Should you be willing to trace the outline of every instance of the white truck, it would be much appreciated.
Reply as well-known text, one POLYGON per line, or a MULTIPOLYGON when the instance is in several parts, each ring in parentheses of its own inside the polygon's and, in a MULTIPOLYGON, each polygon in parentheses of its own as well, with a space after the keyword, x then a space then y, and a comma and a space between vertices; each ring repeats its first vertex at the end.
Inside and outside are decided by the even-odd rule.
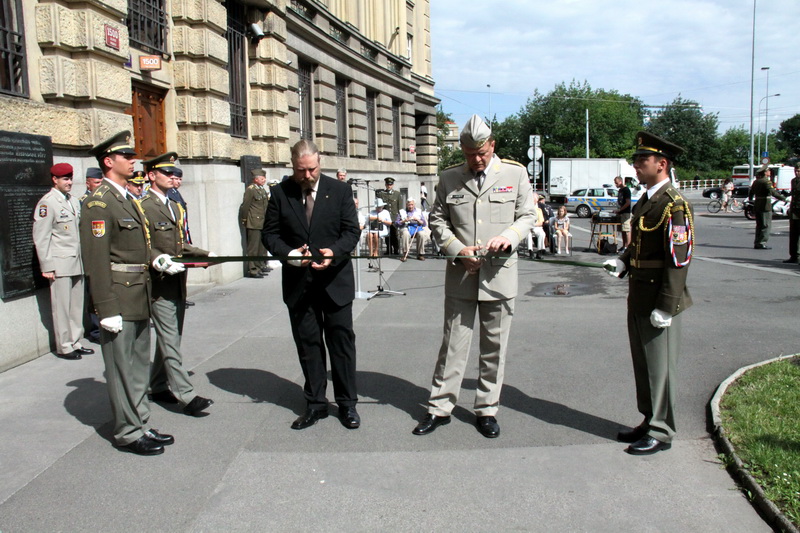
POLYGON ((573 194, 577 189, 585 189, 609 187, 614 187, 613 182, 615 177, 620 176, 634 188, 638 185, 635 169, 623 158, 553 158, 549 159, 548 186, 545 191, 549 194, 549 201, 553 203, 565 203, 567 197, 573 194))

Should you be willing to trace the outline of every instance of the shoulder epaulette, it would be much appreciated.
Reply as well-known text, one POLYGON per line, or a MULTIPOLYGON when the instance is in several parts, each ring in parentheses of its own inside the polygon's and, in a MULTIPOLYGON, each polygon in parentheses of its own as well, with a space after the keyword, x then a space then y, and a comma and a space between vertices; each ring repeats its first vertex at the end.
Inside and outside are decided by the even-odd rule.
POLYGON ((464 164, 462 161, 461 163, 457 163, 445 168, 445 170, 449 170, 460 166, 464 164))
POLYGON ((520 167, 524 168, 526 167, 522 164, 516 161, 507 159, 502 159, 500 160, 504 163, 515 165, 520 167))
POLYGON ((104 183, 103 183, 93 192, 91 196, 94 197, 98 197, 98 198, 103 196, 108 192, 110 191, 110 186, 104 183))
POLYGON ((668 187, 665 192, 668 194, 673 201, 678 202, 678 201, 685 202, 685 200, 683 196, 673 187, 668 187))

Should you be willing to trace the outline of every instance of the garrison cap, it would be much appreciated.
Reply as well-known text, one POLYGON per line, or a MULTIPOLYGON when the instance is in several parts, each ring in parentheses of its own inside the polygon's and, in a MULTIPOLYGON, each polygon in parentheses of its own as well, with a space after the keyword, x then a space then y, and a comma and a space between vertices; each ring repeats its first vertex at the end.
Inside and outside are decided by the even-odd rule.
POLYGON ((50 175, 58 178, 62 177, 71 176, 73 175, 73 168, 70 164, 66 163, 59 163, 52 166, 50 170, 50 175))
POLYGON ((137 155, 132 144, 132 137, 130 131, 126 130, 118 133, 102 142, 91 148, 88 153, 96 158, 100 159, 110 154, 116 153, 130 155, 137 155))
POLYGON ((637 132, 637 148, 633 155, 635 157, 641 155, 659 155, 668 159, 673 162, 677 156, 684 152, 683 148, 667 141, 655 135, 644 131, 637 132))
POLYGON ((178 158, 178 154, 175 152, 168 152, 151 159, 143 162, 144 168, 148 171, 158 170, 166 174, 173 174, 176 167, 175 162, 178 158))
POLYGON ((385 184, 393 184, 395 183, 395 179, 391 177, 386 177, 384 180, 385 184))
POLYGON ((178 167, 174 167, 172 170, 172 173, 173 177, 183 178, 183 173, 182 169, 178 167))
POLYGON ((139 170, 133 173, 132 177, 128 179, 128 183, 132 183, 136 185, 144 185, 146 181, 145 175, 143 171, 139 170))
POLYGON ((103 175, 101 169, 96 167, 89 167, 86 171, 86 178, 97 179, 103 179, 103 175))
POLYGON ((266 178, 266 172, 264 169, 260 168, 258 169, 252 169, 251 172, 253 178, 262 176, 266 178))
POLYGON ((474 113, 462 130, 460 136, 460 142, 461 146, 470 149, 479 149, 488 141, 492 134, 492 129, 477 115, 474 113))

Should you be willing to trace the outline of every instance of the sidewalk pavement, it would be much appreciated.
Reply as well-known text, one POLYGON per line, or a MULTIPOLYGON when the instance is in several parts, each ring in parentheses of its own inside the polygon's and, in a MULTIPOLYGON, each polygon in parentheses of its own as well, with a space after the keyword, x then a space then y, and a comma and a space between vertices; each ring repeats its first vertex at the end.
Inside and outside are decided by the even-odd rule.
MULTIPOLYGON (((288 426, 304 409, 301 374, 280 290, 280 269, 263 279, 244 279, 191 296, 184 336, 184 356, 198 393, 216 400, 205 418, 186 417, 177 409, 153 404, 152 424, 177 439, 162 456, 144 457, 119 452, 110 444, 110 413, 99 352, 80 361, 64 361, 48 355, 0 374, 0 532, 36 531, 390 531, 770 531, 725 472, 706 430, 705 404, 713 390, 706 375, 683 365, 680 384, 689 391, 681 400, 678 438, 670 451, 646 457, 628 456, 614 437, 620 428, 638 424, 625 328, 608 329, 608 315, 624 312, 626 284, 607 280, 603 271, 521 261, 519 294, 509 348, 497 439, 485 439, 476 431, 471 410, 477 371, 475 346, 453 422, 422 438, 410 433, 423 413, 441 333, 444 260, 430 259, 426 262, 386 260, 388 287, 408 294, 355 302, 361 429, 346 430, 334 415, 307 430, 293 431, 288 426), (549 297, 556 285, 565 283, 570 295, 549 297)), ((376 275, 362 270, 362 291, 376 287, 376 275)))

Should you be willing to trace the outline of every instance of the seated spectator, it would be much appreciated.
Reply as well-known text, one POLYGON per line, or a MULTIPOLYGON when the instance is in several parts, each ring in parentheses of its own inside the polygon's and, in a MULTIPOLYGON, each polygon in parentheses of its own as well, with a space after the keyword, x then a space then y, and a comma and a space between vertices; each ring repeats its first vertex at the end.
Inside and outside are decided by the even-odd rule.
POLYGON ((536 192, 535 197, 537 203, 537 207, 541 209, 544 216, 544 220, 542 228, 546 238, 545 247, 549 247, 551 243, 548 242, 552 233, 550 225, 550 221, 555 215, 552 209, 545 201, 545 197, 537 194, 536 192))
MULTIPOLYGON (((370 259, 377 258, 380 252, 380 239, 389 235, 389 228, 392 224, 391 216, 388 210, 384 209, 386 205, 382 198, 378 198, 375 203, 375 210, 370 212, 369 219, 368 251, 370 259)), ((369 261, 369 269, 373 268, 373 262, 369 261)))
POLYGON ((569 246, 570 245, 569 238, 571 235, 569 231, 570 223, 566 207, 562 205, 558 209, 557 216, 553 218, 553 226, 555 231, 556 245, 556 253, 557 255, 561 253, 561 243, 564 242, 566 255, 570 253, 569 246))
POLYGON ((544 253, 546 238, 544 230, 545 216, 543 210, 538 204, 539 195, 534 192, 534 200, 536 204, 534 211, 536 221, 534 226, 527 237, 527 244, 529 252, 529 255, 532 259, 535 255, 537 259, 541 259, 544 253), (534 252, 534 248, 533 237, 536 236, 536 252, 534 252))
POLYGON ((406 208, 400 210, 396 219, 395 224, 400 233, 401 252, 403 256, 400 261, 406 261, 410 250, 412 238, 416 243, 417 255, 417 259, 422 261, 425 260, 424 253, 425 246, 430 237, 431 232, 427 225, 427 220, 424 214, 420 209, 416 208, 415 199, 409 198, 406 202, 406 208))

